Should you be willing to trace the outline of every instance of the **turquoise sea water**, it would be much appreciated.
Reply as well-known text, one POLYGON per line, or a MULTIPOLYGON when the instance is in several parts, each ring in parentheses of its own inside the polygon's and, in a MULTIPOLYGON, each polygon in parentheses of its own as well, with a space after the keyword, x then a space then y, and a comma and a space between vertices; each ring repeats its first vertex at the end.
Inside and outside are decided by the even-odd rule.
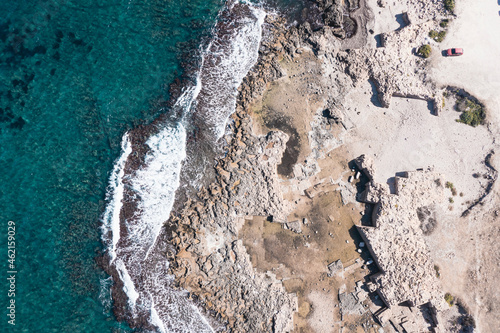
MULTIPOLYGON (((97 265, 95 259, 102 250, 99 220, 104 209, 106 189, 113 164, 119 154, 122 135, 130 128, 150 122, 163 112, 167 112, 168 86, 188 68, 196 70, 200 46, 208 41, 218 13, 224 4, 223 0, 157 1, 26 0, 22 1, 0 1, 0 247, 1 305, 0 332, 131 332, 126 324, 117 322, 112 315, 108 277, 97 265), (8 262, 7 241, 9 220, 15 223, 15 261, 8 262), (9 263, 15 266, 15 297, 9 295, 9 263), (9 302, 15 300, 15 326, 8 324, 9 302)), ((272 0, 267 7, 285 8, 296 16, 302 5, 297 1, 272 0)))
POLYGON ((151 122, 160 112, 168 112, 162 108, 168 98, 168 85, 181 74, 181 60, 196 62, 185 55, 195 54, 202 40, 208 38, 216 16, 223 3, 219 0, 163 1, 117 1, 63 0, 29 1, 0 1, 0 234, 1 306, 0 331, 39 332, 92 332, 127 331, 126 325, 113 320, 108 293, 100 287, 100 281, 106 277, 96 264, 94 259, 100 248, 99 217, 103 210, 106 187, 113 162, 119 154, 121 137, 125 131, 139 124, 151 122), (7 223, 11 220, 16 224, 16 308, 15 327, 7 323, 8 302, 7 261, 7 223))

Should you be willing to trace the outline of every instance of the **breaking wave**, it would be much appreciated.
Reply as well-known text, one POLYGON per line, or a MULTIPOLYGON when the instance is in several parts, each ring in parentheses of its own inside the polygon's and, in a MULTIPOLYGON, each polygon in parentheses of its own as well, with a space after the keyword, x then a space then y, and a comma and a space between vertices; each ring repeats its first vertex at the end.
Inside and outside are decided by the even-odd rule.
POLYGON ((104 242, 107 246, 107 250, 112 262, 116 258, 116 254, 115 250, 120 236, 120 215, 124 193, 124 183, 123 183, 125 164, 132 150, 127 132, 122 138, 121 146, 122 150, 120 157, 115 164, 110 177, 108 189, 106 197, 107 205, 103 215, 102 232, 104 242))
POLYGON ((199 119, 205 122, 207 126, 213 130, 216 138, 222 137, 229 117, 234 111, 236 106, 237 90, 243 79, 257 60, 262 28, 266 14, 263 10, 248 6, 239 6, 232 4, 232 8, 226 15, 234 15, 237 11, 238 19, 229 23, 220 25, 215 39, 211 41, 204 56, 200 73, 201 83, 201 89, 198 99, 198 107, 199 119))
POLYGON ((127 161, 134 152, 128 134, 122 138, 122 152, 111 173, 107 197, 107 206, 102 218, 103 240, 107 247, 108 270, 121 290, 111 292, 114 299, 121 291, 126 297, 126 302, 115 302, 115 306, 120 306, 133 326, 152 331, 165 332, 213 332, 212 327, 196 306, 186 296, 186 292, 174 290, 170 286, 172 279, 168 274, 168 262, 163 255, 166 245, 162 237, 162 226, 169 218, 180 182, 182 164, 191 161, 186 158, 187 128, 203 128, 205 135, 202 139, 215 143, 223 134, 229 117, 235 110, 238 86, 257 60, 265 13, 262 9, 233 0, 222 11, 214 31, 215 36, 202 55, 201 64, 195 85, 186 88, 173 107, 180 108, 182 116, 176 123, 166 123, 146 141, 147 152, 141 167, 133 171, 127 170, 127 161))

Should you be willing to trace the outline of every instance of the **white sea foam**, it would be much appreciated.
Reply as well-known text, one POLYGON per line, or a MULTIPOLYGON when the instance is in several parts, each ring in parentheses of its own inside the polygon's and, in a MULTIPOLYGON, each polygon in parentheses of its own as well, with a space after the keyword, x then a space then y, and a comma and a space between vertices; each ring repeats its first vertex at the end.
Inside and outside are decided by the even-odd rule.
POLYGON ((106 314, 110 312, 112 307, 111 290, 111 286, 113 282, 112 276, 108 276, 110 277, 100 279, 99 294, 98 298, 103 306, 103 314, 106 314))
POLYGON ((108 246, 107 250, 111 258, 110 261, 113 262, 116 257, 116 247, 120 237, 120 214, 124 192, 124 186, 123 181, 125 164, 132 150, 130 142, 128 137, 128 133, 125 133, 122 138, 121 145, 122 150, 121 155, 115 164, 110 177, 108 189, 106 196, 107 204, 105 211, 103 215, 102 232, 104 242, 108 246))
POLYGON ((158 262, 153 269, 148 269, 148 280, 146 288, 147 297, 144 298, 145 302, 150 310, 150 323, 158 328, 158 330, 163 329, 167 332, 174 333, 213 333, 214 331, 206 319, 194 305, 187 298, 187 292, 180 290, 173 290, 169 287, 172 277, 167 274, 169 265, 167 261, 163 260, 158 262))
POLYGON ((137 171, 132 182, 133 189, 140 197, 138 222, 127 226, 128 230, 127 237, 133 241, 134 245, 139 245, 141 251, 132 255, 138 255, 145 250, 145 256, 136 259, 141 261, 146 259, 157 238, 162 226, 168 220, 174 202, 175 192, 179 185, 182 162, 186 156, 186 133, 183 125, 179 123, 176 127, 165 127, 157 134, 148 139, 147 144, 150 149, 145 159, 145 166, 137 171))
POLYGON ((128 298, 130 308, 134 311, 137 300, 139 298, 139 294, 136 290, 133 282, 126 267, 121 259, 117 259, 115 262, 115 266, 119 274, 121 280, 123 281, 124 285, 123 289, 126 294, 128 298))
MULTIPOLYGON (((224 40, 216 40, 211 42, 203 59, 201 71, 201 82, 203 94, 203 107, 209 111, 205 113, 207 123, 213 126, 218 139, 223 136, 227 122, 231 114, 235 111, 237 95, 237 90, 244 78, 257 61, 259 47, 261 40, 263 23, 267 13, 261 8, 249 6, 253 17, 240 17, 236 18, 238 29, 232 31, 229 44, 224 40)), ((227 38, 226 35, 219 38, 227 38)))
POLYGON ((185 125, 189 125, 192 116, 201 115, 209 128, 220 138, 223 134, 229 117, 235 110, 238 87, 257 59, 263 24, 266 13, 261 9, 249 6, 250 12, 234 17, 236 25, 228 30, 231 35, 219 36, 222 40, 214 40, 208 46, 202 57, 201 67, 195 85, 187 88, 173 106, 182 109, 184 117, 177 125, 165 125, 157 134, 150 137, 146 143, 149 148, 144 161, 144 166, 135 172, 129 183, 135 196, 137 208, 133 216, 124 221, 119 220, 124 196, 124 166, 132 151, 127 134, 122 138, 122 154, 115 164, 110 180, 107 197, 108 204, 103 217, 103 238, 107 245, 111 260, 109 264, 113 264, 124 284, 123 291, 126 293, 133 317, 148 310, 150 322, 161 332, 184 332, 209 333, 214 331, 208 322, 194 305, 187 300, 184 293, 168 288, 171 277, 167 275, 168 262, 153 264, 157 259, 155 246, 163 224, 168 220, 173 206, 176 191, 180 184, 180 173, 182 164, 186 157, 186 134, 185 125), (120 239, 120 227, 125 227, 126 231, 120 239), (137 304, 142 304, 138 312, 137 304), (194 106, 198 112, 194 115, 194 106))
MULTIPOLYGON (((201 90, 201 85, 200 74, 199 71, 196 78, 196 82, 195 86, 191 86, 186 89, 177 100, 175 104, 174 103, 174 108, 176 107, 180 107, 187 111, 191 110, 192 105, 198 96, 201 90)), ((187 115, 188 112, 184 112, 184 116, 187 115)))
MULTIPOLYGON (((151 136, 146 143, 149 149, 144 161, 144 166, 135 172, 134 176, 131 180, 131 188, 139 200, 138 209, 132 218, 124 222, 127 231, 114 251, 116 255, 113 263, 124 285, 123 290, 127 296, 130 309, 136 314, 137 301, 140 297, 144 300, 140 303, 147 306, 147 299, 144 299, 142 288, 136 288, 135 280, 140 274, 144 264, 159 235, 162 226, 168 219, 174 202, 175 192, 179 185, 181 164, 186 155, 185 150, 186 131, 181 123, 174 127, 163 127, 158 134, 151 136)), ((118 226, 112 228, 113 235, 112 239, 115 240, 114 233, 119 231, 120 221, 119 214, 114 211, 109 216, 117 216, 118 226)), ((120 206, 114 202, 114 209, 120 206)), ((112 199, 116 199, 119 195, 115 195, 112 199)))
POLYGON ((154 302, 151 298, 151 323, 156 327, 157 327, 160 333, 165 333, 167 332, 164 325, 157 312, 155 306, 154 302))

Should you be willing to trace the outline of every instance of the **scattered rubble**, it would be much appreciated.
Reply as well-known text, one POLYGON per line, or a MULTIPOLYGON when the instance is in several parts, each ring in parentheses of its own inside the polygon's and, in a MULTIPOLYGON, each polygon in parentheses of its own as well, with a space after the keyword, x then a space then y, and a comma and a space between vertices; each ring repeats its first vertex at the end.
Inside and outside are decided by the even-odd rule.
MULTIPOLYGON (((441 1, 413 0, 419 7, 405 16, 408 22, 407 27, 382 35, 383 47, 375 49, 364 48, 341 51, 341 43, 335 36, 345 39, 351 18, 340 14, 345 5, 352 14, 364 1, 318 1, 321 7, 326 5, 324 19, 328 26, 314 32, 308 23, 285 32, 283 22, 268 22, 271 31, 261 47, 259 61, 240 88, 237 114, 233 116, 234 126, 228 153, 216 166, 217 178, 213 184, 201 190, 197 198, 189 202, 170 222, 170 237, 174 248, 170 270, 181 287, 198 296, 200 303, 215 314, 230 330, 245 332, 290 332, 293 328, 293 315, 298 309, 297 296, 286 292, 282 281, 272 272, 257 272, 237 235, 245 216, 269 216, 285 229, 300 234, 312 224, 308 219, 287 221, 287 202, 282 198, 276 168, 281 161, 289 136, 277 130, 261 136, 254 135, 248 111, 254 98, 263 92, 270 82, 286 75, 278 62, 282 57, 293 58, 312 50, 326 64, 319 90, 327 89, 330 100, 326 101, 326 119, 318 118, 308 139, 314 143, 310 159, 294 164, 292 176, 300 180, 308 180, 321 171, 316 160, 342 143, 326 131, 327 126, 340 125, 345 129, 355 126, 343 117, 342 105, 344 90, 363 81, 371 80, 375 84, 381 106, 387 107, 394 95, 433 101, 435 115, 439 114, 442 103, 436 89, 426 76, 424 63, 412 51, 436 23, 431 19, 443 15, 441 1)), ((369 251, 371 258, 360 260, 346 267, 339 259, 327 265, 327 278, 338 278, 375 263, 380 270, 368 283, 358 282, 354 292, 339 291, 341 316, 374 314, 383 326, 388 323, 402 331, 415 332, 431 322, 437 324, 436 314, 443 308, 444 299, 423 235, 431 230, 435 210, 447 200, 442 187, 435 182, 443 177, 430 171, 408 172, 396 178, 394 195, 387 184, 376 183, 372 178, 376 171, 372 162, 364 155, 355 160, 356 168, 343 184, 311 182, 303 193, 311 200, 339 186, 343 205, 353 202, 356 182, 365 174, 368 179, 366 190, 357 198, 368 204, 373 204, 372 227, 357 226, 363 240, 357 250, 365 254, 369 251), (384 307, 368 305, 372 297, 384 303, 384 307), (424 311, 431 319, 423 318, 424 311)), ((329 240, 343 243, 344 239, 330 234, 329 240)), ((315 237, 316 229, 312 235, 293 235, 306 239, 315 237)), ((378 5, 383 8, 387 2, 379 0, 378 5)), ((327 222, 342 223, 331 218, 327 222)))
POLYGON ((339 275, 343 277, 343 273, 344 267, 341 261, 339 260, 336 261, 331 263, 327 266, 328 270, 327 276, 330 277, 332 277, 336 275, 339 275))
POLYGON ((365 310, 362 304, 356 294, 352 293, 340 293, 339 296, 341 312, 342 316, 352 314, 358 315, 362 315, 365 311, 365 310))
POLYGON ((283 228, 286 230, 290 230, 296 233, 301 233, 302 231, 301 227, 302 223, 299 221, 295 221, 291 222, 288 222, 283 224, 283 228))
MULTIPOLYGON (((376 195, 367 193, 363 197, 370 198, 370 203, 376 203, 377 207, 372 217, 373 226, 357 226, 380 272, 370 277, 377 288, 377 292, 392 313, 384 310, 379 315, 382 324, 386 317, 393 317, 395 307, 399 309, 402 303, 407 304, 407 309, 426 305, 435 313, 446 308, 439 280, 436 276, 433 263, 424 239, 418 212, 425 211, 431 204, 437 207, 446 205, 446 196, 442 182, 443 176, 429 171, 414 171, 405 173, 395 178, 395 195, 385 191, 376 191, 376 195)), ((366 166, 370 162, 363 158, 357 159, 360 169, 369 170, 366 166)), ((413 332, 410 321, 397 323, 413 332)), ((371 191, 377 187, 375 183, 372 187, 367 187, 366 191, 371 191)))

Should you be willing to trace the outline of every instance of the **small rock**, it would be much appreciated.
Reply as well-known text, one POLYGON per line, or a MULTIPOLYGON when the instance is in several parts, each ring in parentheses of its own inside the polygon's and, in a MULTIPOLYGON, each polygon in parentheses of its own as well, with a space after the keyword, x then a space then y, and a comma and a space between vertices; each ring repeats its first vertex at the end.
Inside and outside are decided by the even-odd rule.
POLYGON ((331 263, 327 266, 328 271, 327 276, 330 277, 331 277, 338 273, 342 272, 344 268, 342 262, 339 260, 336 261, 331 263))

